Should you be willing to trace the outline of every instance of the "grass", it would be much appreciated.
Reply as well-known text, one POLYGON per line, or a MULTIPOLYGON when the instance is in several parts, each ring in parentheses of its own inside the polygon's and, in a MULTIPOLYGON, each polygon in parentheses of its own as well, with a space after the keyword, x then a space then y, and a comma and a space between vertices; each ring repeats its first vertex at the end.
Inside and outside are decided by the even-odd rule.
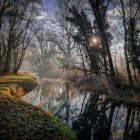
POLYGON ((5 93, 10 94, 16 97, 21 97, 29 92, 37 86, 37 84, 36 79, 31 76, 19 75, 10 75, 8 76, 0 76, 0 93, 5 93))
POLYGON ((74 140, 75 138, 71 131, 63 124, 56 118, 49 113, 42 110, 38 108, 24 102, 16 98, 6 94, 2 93, 0 96, 0 139, 23 140, 27 139, 46 140, 74 140))

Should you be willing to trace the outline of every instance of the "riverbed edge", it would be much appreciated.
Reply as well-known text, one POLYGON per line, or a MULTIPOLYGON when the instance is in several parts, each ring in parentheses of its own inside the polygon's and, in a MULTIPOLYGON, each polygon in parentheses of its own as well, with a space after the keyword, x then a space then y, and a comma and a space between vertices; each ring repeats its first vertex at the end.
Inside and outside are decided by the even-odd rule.
POLYGON ((4 138, 23 139, 21 138, 25 139, 32 138, 30 139, 37 138, 47 139, 50 137, 50 139, 52 139, 54 135, 56 140, 75 140, 75 137, 72 131, 65 126, 62 122, 48 112, 41 109, 23 101, 19 98, 27 94, 37 86, 37 79, 31 76, 11 75, 13 76, 8 76, 0 77, 0 88, 0 120, 2 120, 0 124, 0 138, 6 139, 4 138), (39 135, 34 137, 34 135, 27 133, 32 131, 36 132, 36 128, 39 129, 41 131, 39 135), (26 128, 28 128, 28 132, 24 135, 24 129, 17 124, 20 124, 26 128), (49 123, 49 127, 52 127, 50 128, 44 127, 44 123, 49 123), (33 124, 31 125, 29 124, 31 123, 27 121, 29 117, 31 119, 33 124), (52 132, 51 136, 48 131, 52 131, 51 134, 52 132), (35 128, 31 126, 34 125, 37 127, 35 128), (30 85, 30 86, 29 90, 27 87, 30 85), (15 112, 11 111, 15 109, 15 112), (15 124, 11 123, 15 121, 15 124), (22 115, 18 114, 23 114, 23 117, 22 115), (24 121, 28 123, 24 123, 24 121), (33 112, 33 117, 32 115, 33 112), (27 118, 25 117, 28 116, 27 118), (38 124, 39 121, 39 126, 38 124))

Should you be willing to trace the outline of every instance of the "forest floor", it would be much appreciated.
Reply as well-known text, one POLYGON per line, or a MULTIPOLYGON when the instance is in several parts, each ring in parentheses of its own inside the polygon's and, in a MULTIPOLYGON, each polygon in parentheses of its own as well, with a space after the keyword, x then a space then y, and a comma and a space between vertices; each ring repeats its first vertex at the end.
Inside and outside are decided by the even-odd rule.
POLYGON ((29 92, 34 89, 37 85, 36 79, 31 76, 21 75, 10 75, 6 76, 1 76, 0 79, 0 131, 0 139, 23 140, 28 139, 32 139, 41 140, 39 139, 46 140, 74 140, 75 138, 74 134, 61 122, 50 113, 42 110, 40 108, 32 106, 33 105, 23 102, 25 101, 20 100, 21 97, 29 92))

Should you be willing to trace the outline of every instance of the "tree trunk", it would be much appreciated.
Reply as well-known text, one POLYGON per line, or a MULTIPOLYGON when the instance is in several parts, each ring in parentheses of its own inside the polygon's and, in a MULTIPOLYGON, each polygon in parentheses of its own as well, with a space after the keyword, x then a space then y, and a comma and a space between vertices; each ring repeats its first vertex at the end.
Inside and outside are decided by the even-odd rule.
POLYGON ((3 74, 5 74, 9 72, 10 72, 10 68, 11 54, 11 49, 9 48, 6 55, 5 68, 4 66, 3 74))

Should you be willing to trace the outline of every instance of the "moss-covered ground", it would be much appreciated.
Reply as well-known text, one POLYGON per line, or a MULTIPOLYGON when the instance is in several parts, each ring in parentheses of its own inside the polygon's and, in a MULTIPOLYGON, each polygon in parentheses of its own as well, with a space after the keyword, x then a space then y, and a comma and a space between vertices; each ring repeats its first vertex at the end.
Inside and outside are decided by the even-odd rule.
POLYGON ((21 97, 29 92, 37 86, 37 84, 36 79, 31 76, 14 75, 10 75, 8 76, 0 76, 0 93, 4 93, 11 94, 16 97, 21 97))
POLYGON ((31 77, 25 76, 6 76, 4 77, 0 77, 0 140, 29 140, 27 139, 34 140, 73 140, 76 138, 75 137, 71 131, 61 122, 56 118, 49 113, 44 111, 21 100, 18 98, 21 97, 26 91, 26 93, 32 90, 37 84, 35 79, 31 77), (18 95, 20 91, 21 92, 22 90, 22 95, 18 95), (14 97, 13 95, 14 92, 14 97))

